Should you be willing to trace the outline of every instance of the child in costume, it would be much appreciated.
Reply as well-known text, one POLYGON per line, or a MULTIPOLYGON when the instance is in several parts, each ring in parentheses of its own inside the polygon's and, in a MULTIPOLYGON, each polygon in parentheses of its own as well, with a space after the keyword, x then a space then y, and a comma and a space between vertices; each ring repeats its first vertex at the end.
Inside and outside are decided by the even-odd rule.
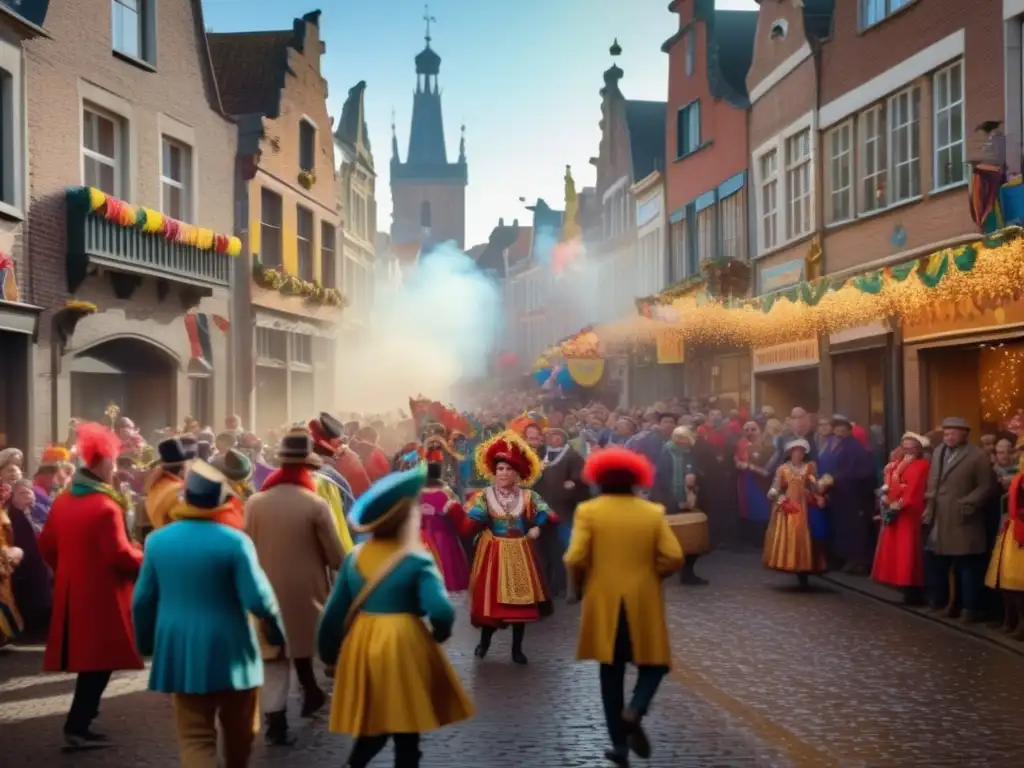
POLYGON ((355 531, 372 536, 346 559, 322 615, 318 635, 318 651, 324 663, 337 668, 330 720, 331 731, 352 735, 356 741, 346 764, 351 768, 365 768, 392 738, 395 743, 395 768, 414 768, 420 764, 420 734, 473 717, 474 709, 440 646, 450 636, 455 614, 431 557, 417 546, 415 535, 420 523, 417 499, 426 478, 422 466, 405 472, 392 474, 375 483, 356 503, 349 517, 355 531), (423 615, 430 621, 431 631, 423 623, 423 615))
POLYGON ((432 555, 443 577, 447 590, 452 593, 466 591, 469 583, 469 567, 467 558, 458 535, 459 526, 463 524, 465 511, 456 494, 443 480, 443 457, 438 448, 429 448, 427 454, 427 474, 426 487, 420 492, 419 499, 422 519, 421 524, 421 537, 425 546, 432 555))
POLYGON ((528 663, 522 647, 526 624, 538 621, 552 612, 550 593, 544 581, 535 542, 540 533, 540 527, 553 522, 549 507, 540 496, 528 488, 541 476, 541 461, 515 432, 506 431, 478 446, 476 459, 479 473, 487 478, 492 484, 473 498, 460 532, 464 535, 478 535, 470 582, 472 624, 481 629, 481 638, 474 655, 481 659, 486 656, 495 631, 512 625, 512 660, 519 665, 528 663), (523 578, 508 579, 509 573, 523 578))

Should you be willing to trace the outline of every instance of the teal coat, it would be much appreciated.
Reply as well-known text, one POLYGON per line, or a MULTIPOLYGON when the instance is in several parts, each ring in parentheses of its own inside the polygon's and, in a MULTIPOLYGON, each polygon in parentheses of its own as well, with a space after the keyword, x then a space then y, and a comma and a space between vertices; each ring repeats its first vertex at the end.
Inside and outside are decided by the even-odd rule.
MULTIPOLYGON (((388 614, 407 613, 427 618, 435 631, 446 637, 450 634, 455 618, 454 608, 447 595, 443 581, 431 555, 425 552, 413 551, 406 555, 402 561, 375 589, 361 609, 368 614, 388 614)), ((318 652, 324 663, 330 666, 337 661, 344 638, 344 621, 350 606, 366 582, 356 566, 358 556, 346 558, 321 617, 318 632, 318 652)))
POLYGON ((263 667, 260 647, 249 614, 253 614, 273 627, 272 635, 280 632, 281 623, 276 597, 258 561, 253 544, 244 533, 208 520, 181 520, 154 532, 147 539, 141 572, 134 591, 132 610, 137 644, 141 654, 153 657, 149 685, 151 690, 166 693, 202 694, 230 690, 246 690, 263 685, 263 667))

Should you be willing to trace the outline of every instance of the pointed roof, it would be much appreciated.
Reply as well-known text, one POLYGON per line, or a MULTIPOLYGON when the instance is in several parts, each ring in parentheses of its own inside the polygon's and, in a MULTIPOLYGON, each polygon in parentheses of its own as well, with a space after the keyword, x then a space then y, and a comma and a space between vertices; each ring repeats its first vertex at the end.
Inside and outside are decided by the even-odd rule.
POLYGON ((226 113, 234 116, 260 114, 272 118, 279 117, 281 91, 289 71, 288 48, 301 52, 304 48, 307 24, 319 25, 320 11, 314 11, 294 20, 293 29, 231 33, 207 33, 206 38, 221 100, 226 113))
POLYGON ((632 164, 632 180, 637 181, 645 178, 656 170, 664 170, 665 164, 667 102, 654 101, 626 100, 624 104, 625 118, 627 124, 632 164))
POLYGON ((361 81, 350 89, 334 134, 336 139, 355 153, 361 146, 372 170, 373 164, 370 139, 365 119, 365 99, 366 81, 361 81))

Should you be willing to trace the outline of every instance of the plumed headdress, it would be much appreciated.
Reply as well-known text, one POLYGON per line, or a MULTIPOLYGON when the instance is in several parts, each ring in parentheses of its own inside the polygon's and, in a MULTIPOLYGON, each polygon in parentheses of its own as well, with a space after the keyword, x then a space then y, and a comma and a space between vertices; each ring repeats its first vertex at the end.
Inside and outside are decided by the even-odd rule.
POLYGON ((540 460, 519 434, 510 430, 506 430, 481 444, 476 451, 476 466, 480 475, 489 479, 493 478, 499 463, 508 463, 520 476, 520 486, 529 487, 539 479, 543 469, 540 460))
POLYGON ((114 460, 120 454, 121 446, 121 440, 111 429, 94 422, 85 422, 77 425, 76 432, 76 444, 79 455, 87 467, 95 466, 99 461, 105 459, 114 460))
POLYGON ((525 433, 528 427, 535 426, 542 432, 546 430, 548 426, 548 421, 542 414, 535 412, 527 412, 514 419, 508 423, 508 429, 512 430, 521 436, 525 436, 525 433))
POLYGON ((618 446, 611 446, 593 452, 587 459, 584 466, 583 479, 590 484, 601 486, 607 483, 611 478, 627 480, 631 485, 647 489, 654 483, 655 469, 649 459, 642 455, 618 446))

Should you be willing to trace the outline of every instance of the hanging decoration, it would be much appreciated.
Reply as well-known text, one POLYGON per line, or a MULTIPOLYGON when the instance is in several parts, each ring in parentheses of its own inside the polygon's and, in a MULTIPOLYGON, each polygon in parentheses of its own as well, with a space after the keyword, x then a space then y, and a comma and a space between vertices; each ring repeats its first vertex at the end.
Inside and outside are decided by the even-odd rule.
POLYGON ((337 289, 325 287, 317 281, 306 281, 294 275, 289 274, 282 268, 264 266, 260 260, 258 255, 254 254, 253 258, 252 273, 253 281, 261 287, 270 290, 275 290, 286 296, 295 296, 304 298, 310 304, 342 308, 348 307, 348 300, 337 289))
POLYGON ((851 277, 837 278, 826 276, 774 293, 746 300, 717 299, 704 290, 677 298, 638 301, 639 315, 601 328, 601 344, 635 343, 639 340, 652 341, 667 330, 687 341, 761 347, 825 333, 832 333, 894 317, 901 322, 919 323, 954 319, 962 314, 988 310, 1020 297, 1024 291, 1024 242, 1020 227, 1004 230, 985 240, 931 254, 920 259, 851 277))
POLYGON ((243 247, 239 238, 216 233, 211 230, 190 225, 167 216, 150 208, 135 206, 92 187, 74 187, 67 190, 68 201, 83 205, 92 215, 114 223, 124 228, 133 228, 152 235, 160 235, 169 241, 201 250, 227 254, 237 258, 241 253, 243 247))

